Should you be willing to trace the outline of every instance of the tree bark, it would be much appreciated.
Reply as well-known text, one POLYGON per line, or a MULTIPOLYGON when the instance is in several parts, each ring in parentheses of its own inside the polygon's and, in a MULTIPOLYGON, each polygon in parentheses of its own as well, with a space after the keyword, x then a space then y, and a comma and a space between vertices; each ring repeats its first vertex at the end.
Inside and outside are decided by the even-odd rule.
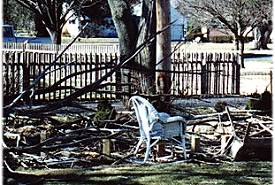
POLYGON ((47 28, 47 30, 50 36, 51 40, 53 44, 57 44, 60 45, 61 43, 61 31, 60 30, 56 31, 57 30, 51 30, 47 28))
POLYGON ((131 54, 134 50, 136 45, 137 35, 137 26, 133 17, 131 13, 130 7, 127 1, 128 0, 108 0, 109 5, 118 36, 119 40, 120 52, 120 56, 122 60, 124 59, 131 54))
MULTIPOLYGON (((146 68, 142 74, 142 79, 140 79, 141 85, 140 89, 141 93, 150 94, 155 94, 155 76, 156 54, 156 40, 154 40, 150 45, 144 48, 136 59, 136 61, 141 63, 142 64, 142 68, 146 68)), ((156 21, 155 2, 150 0, 143 0, 142 3, 142 13, 139 24, 139 34, 137 42, 137 46, 138 46, 143 43, 149 38, 155 35, 156 31, 156 21)))
POLYGON ((270 37, 272 30, 272 23, 273 22, 269 21, 265 23, 264 22, 264 26, 262 31, 261 32, 261 48, 259 49, 268 49, 267 45, 270 39, 270 37))
POLYGON ((242 35, 242 30, 241 23, 240 19, 241 20, 240 18, 237 22, 236 20, 237 28, 237 32, 234 33, 236 40, 236 45, 237 43, 236 47, 238 48, 236 48, 239 52, 239 57, 240 63, 243 69, 245 67, 244 64, 244 43, 245 39, 242 35))
POLYGON ((244 50, 245 38, 241 36, 235 34, 236 50, 238 51, 239 55, 239 60, 242 68, 245 68, 244 63, 244 50))
POLYGON ((241 47, 240 50, 240 59, 241 67, 244 68, 245 68, 244 63, 244 46, 245 42, 244 39, 246 39, 242 37, 240 40, 241 47))
POLYGON ((35 25, 35 29, 37 32, 36 36, 39 37, 49 37, 49 34, 45 27, 45 26, 42 21, 41 22, 40 16, 39 14, 35 14, 35 19, 34 17, 35 25))
MULTIPOLYGON (((170 27, 163 32, 158 35, 157 35, 156 56, 156 69, 159 70, 170 70, 171 66, 171 61, 170 57, 171 51, 171 38, 170 27)), ((161 30, 168 25, 169 25, 170 21, 170 1, 164 0, 156 0, 156 23, 157 21, 156 29, 157 31, 161 30)), ((170 74, 166 72, 156 72, 156 90, 158 94, 168 94, 170 90, 171 85, 171 81, 170 74)))
MULTIPOLYGON (((122 61, 131 55, 133 51, 134 51, 136 47, 137 35, 137 25, 131 13, 131 10, 127 0, 108 0, 108 2, 116 29, 118 36, 119 40, 120 52, 120 60, 122 61)), ((117 78, 124 84, 125 84, 129 83, 130 79, 130 74, 129 70, 123 69, 119 72, 117 72, 117 78)), ((117 89, 119 91, 130 92, 130 86, 126 86, 120 87, 118 84, 117 89)), ((127 101, 128 97, 124 97, 124 100, 127 101)), ((131 64, 131 60, 126 66, 131 64)))

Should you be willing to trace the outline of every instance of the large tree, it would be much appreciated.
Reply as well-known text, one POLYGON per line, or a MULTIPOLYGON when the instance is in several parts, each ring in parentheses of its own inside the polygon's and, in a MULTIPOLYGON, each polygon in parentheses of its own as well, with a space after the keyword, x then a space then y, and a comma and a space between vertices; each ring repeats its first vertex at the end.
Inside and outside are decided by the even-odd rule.
POLYGON ((15 0, 22 6, 27 8, 36 14, 36 16, 40 17, 41 20, 49 34, 53 43, 57 44, 61 44, 61 35, 63 27, 67 21, 68 20, 68 16, 67 16, 71 10, 75 10, 79 9, 85 4, 89 3, 93 3, 93 1, 91 0, 15 0), (65 10, 64 6, 64 3, 68 3, 66 4, 68 5, 65 10))
POLYGON ((237 49, 240 49, 242 55, 244 50, 244 45, 245 39, 248 33, 255 28, 261 25, 262 21, 265 19, 271 19, 272 13, 272 0, 177 0, 180 9, 184 13, 196 18, 199 21, 206 24, 209 24, 209 20, 218 20, 221 26, 227 28, 234 34, 236 42, 237 49))
POLYGON ((120 55, 122 59, 122 60, 126 57, 130 55, 132 53, 136 46, 137 37, 138 31, 137 26, 132 15, 131 9, 130 8, 130 4, 126 1, 128 0, 108 0, 109 6, 111 9, 111 11, 114 22, 120 42, 119 41, 120 47, 120 55))
MULTIPOLYGON (((148 39, 155 35, 156 31, 154 6, 155 6, 154 1, 148 0, 142 0, 142 12, 138 22, 131 9, 131 4, 126 0, 108 0, 109 6, 111 10, 112 16, 118 35, 119 39, 120 51, 121 59, 128 57, 134 52, 137 47, 143 43, 148 39)), ((150 45, 142 50, 137 58, 142 62, 142 69, 143 78, 139 79, 140 85, 140 91, 144 93, 154 92, 155 75, 153 71, 155 71, 156 56, 155 55, 155 39, 150 45)), ((130 66, 133 67, 138 65, 133 60, 130 66)), ((124 77, 128 74, 122 74, 122 77, 124 77)))
MULTIPOLYGON (((108 0, 109 5, 119 38, 121 60, 125 57, 129 57, 133 52, 137 48, 149 39, 154 38, 148 46, 141 51, 135 61, 133 60, 128 67, 137 67, 141 75, 136 76, 136 79, 138 79, 139 87, 137 90, 141 93, 151 94, 154 93, 165 94, 169 93, 171 83, 169 73, 165 72, 165 70, 169 70, 171 61, 170 60, 171 49, 169 25, 170 25, 170 1, 162 0, 142 0, 141 14, 137 21, 131 10, 129 1, 125 0, 108 0), (155 73, 156 69, 162 72, 155 73)), ((123 72, 122 77, 128 76, 127 73, 123 72)))

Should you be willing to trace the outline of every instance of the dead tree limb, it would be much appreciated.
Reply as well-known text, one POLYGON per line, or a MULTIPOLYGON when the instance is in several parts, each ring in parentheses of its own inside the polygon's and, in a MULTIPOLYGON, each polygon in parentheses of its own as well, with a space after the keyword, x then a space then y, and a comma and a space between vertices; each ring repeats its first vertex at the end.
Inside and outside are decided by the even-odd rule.
MULTIPOLYGON (((141 50, 151 43, 156 37, 156 35, 160 34, 171 26, 171 24, 169 24, 161 30, 159 31, 153 36, 146 40, 143 44, 139 45, 135 51, 127 58, 118 63, 116 66, 98 80, 95 82, 80 89, 68 96, 64 98, 64 99, 57 102, 52 103, 42 107, 36 108, 31 108, 27 110, 27 112, 33 114, 42 112, 47 111, 55 110, 65 106, 69 103, 73 101, 78 97, 88 92, 94 91, 99 88, 102 82, 104 81, 114 73, 130 61, 141 52, 141 50)), ((11 112, 11 109, 14 105, 16 102, 13 101, 9 106, 4 107, 4 111, 8 111, 9 109, 11 112)), ((18 114, 22 113, 24 113, 19 111, 18 114)))
POLYGON ((45 77, 46 73, 47 75, 50 69, 61 57, 66 51, 78 38, 83 31, 87 26, 89 24, 85 24, 79 32, 77 36, 66 46, 63 50, 52 62, 38 77, 36 77, 29 87, 19 94, 17 98, 16 98, 8 105, 3 108, 5 109, 12 108, 18 101, 26 95, 30 93, 31 91, 35 91, 33 89, 41 79, 45 77))
MULTIPOLYGON (((5 152, 13 152, 24 153, 22 152, 29 153, 33 153, 45 151, 50 151, 62 148, 73 146, 77 145, 81 143, 90 141, 95 140, 107 139, 112 138, 120 134, 118 131, 117 133, 113 133, 106 136, 90 136, 87 138, 82 139, 75 141, 70 142, 62 144, 56 144, 47 146, 45 145, 54 141, 58 141, 63 139, 69 139, 70 137, 71 141, 73 137, 71 135, 69 138, 67 137, 61 137, 61 136, 48 139, 47 140, 43 142, 33 146, 23 147, 4 147, 3 150, 5 152)), ((77 135, 76 137, 78 137, 77 135)))

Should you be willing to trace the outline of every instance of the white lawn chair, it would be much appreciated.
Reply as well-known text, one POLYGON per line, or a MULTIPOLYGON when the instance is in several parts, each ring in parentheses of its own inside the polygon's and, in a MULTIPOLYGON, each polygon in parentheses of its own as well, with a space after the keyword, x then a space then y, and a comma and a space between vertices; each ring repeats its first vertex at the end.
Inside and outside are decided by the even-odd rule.
POLYGON ((138 152, 139 148, 144 141, 146 145, 146 150, 144 160, 145 163, 147 161, 151 152, 151 147, 155 145, 158 141, 163 140, 168 140, 178 136, 182 139, 180 142, 182 147, 185 159, 186 159, 185 135, 185 119, 179 116, 175 116, 171 117, 168 113, 158 113, 156 109, 145 99, 139 96, 134 96, 130 98, 129 103, 130 104, 132 103, 139 125, 140 134, 140 138, 135 150, 135 154, 138 152), (155 140, 152 144, 151 140, 155 140))

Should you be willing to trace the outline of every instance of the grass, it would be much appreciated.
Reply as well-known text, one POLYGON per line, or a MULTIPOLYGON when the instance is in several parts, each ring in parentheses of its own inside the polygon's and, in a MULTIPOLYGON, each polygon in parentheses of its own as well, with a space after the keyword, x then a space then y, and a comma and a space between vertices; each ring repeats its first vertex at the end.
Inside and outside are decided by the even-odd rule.
POLYGON ((272 57, 255 57, 253 58, 245 58, 245 62, 255 62, 268 63, 272 63, 273 61, 272 62, 272 57))
MULTIPOLYGON (((236 50, 235 45, 232 43, 196 43, 188 42, 184 44, 183 43, 182 49, 191 50, 195 49, 196 50, 206 50, 204 49, 211 50, 236 50)), ((80 38, 75 42, 78 43, 118 43, 118 38, 80 38)), ((69 37, 62 37, 62 43, 65 44, 70 42, 73 38, 69 37)), ((254 45, 251 43, 246 43, 245 46, 245 50, 250 50, 254 48, 254 45)), ((268 48, 272 49, 273 45, 272 44, 268 44, 268 48)), ((172 41, 172 43, 176 44, 179 42, 175 41, 172 41)))
MULTIPOLYGON (((75 43, 118 43, 118 38, 80 38, 78 39, 77 39, 75 43)), ((73 39, 74 38, 68 37, 62 37, 62 44, 66 44, 70 43, 73 39)))
MULTIPOLYGON (((71 171, 71 175, 66 175, 71 178, 68 180, 49 180, 44 183, 48 185, 59 184, 100 184, 104 185, 117 184, 138 185, 139 184, 162 185, 168 184, 171 185, 196 184, 200 185, 211 184, 220 184, 233 185, 237 184, 258 185, 272 184, 272 162, 236 162, 232 163, 225 163, 218 165, 195 164, 191 163, 166 164, 152 165, 149 166, 145 165, 132 166, 112 167, 108 167, 97 170, 78 170, 77 174, 74 170, 71 171)), ((59 172, 64 172, 64 169, 59 172)), ((56 176, 58 173, 54 172, 56 176)))

